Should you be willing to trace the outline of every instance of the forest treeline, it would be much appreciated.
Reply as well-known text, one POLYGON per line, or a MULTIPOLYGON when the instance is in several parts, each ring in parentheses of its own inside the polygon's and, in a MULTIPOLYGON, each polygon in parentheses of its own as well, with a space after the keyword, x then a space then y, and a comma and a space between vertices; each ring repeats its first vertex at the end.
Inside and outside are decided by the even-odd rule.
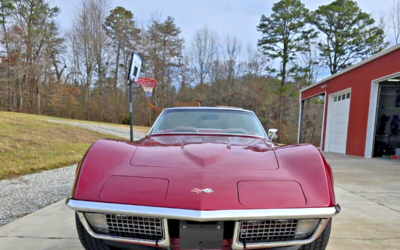
MULTIPOLYGON (((122 7, 111 8, 110 0, 82 0, 78 5, 68 31, 61 31, 57 17, 61 10, 48 0, 0 0, 0 110, 6 110, 49 115, 69 118, 120 123, 127 120, 128 108, 127 75, 132 51, 137 51, 143 60, 141 77, 154 77, 158 83, 150 100, 146 98, 140 86, 134 86, 134 124, 149 126, 163 108, 172 106, 176 102, 201 102, 203 106, 216 106, 220 105, 241 107, 255 111, 265 128, 278 127, 281 131, 281 141, 288 143, 296 142, 298 115, 298 94, 300 89, 314 83, 323 76, 335 73, 394 44, 400 43, 400 0, 395 0, 387 12, 373 15, 362 11, 354 0, 338 0, 310 11, 300 0, 282 0, 274 4, 270 15, 262 15, 259 22, 248 29, 258 29, 261 38, 250 46, 244 46, 240 38, 230 35, 223 36, 214 31, 211 24, 199 27, 191 39, 184 41, 180 27, 172 16, 164 17, 160 14, 155 14, 144 24, 137 23, 134 13, 140 11, 126 9, 122 7)), ((315 115, 316 111, 306 113, 315 115)), ((322 103, 318 99, 315 104, 322 103)))

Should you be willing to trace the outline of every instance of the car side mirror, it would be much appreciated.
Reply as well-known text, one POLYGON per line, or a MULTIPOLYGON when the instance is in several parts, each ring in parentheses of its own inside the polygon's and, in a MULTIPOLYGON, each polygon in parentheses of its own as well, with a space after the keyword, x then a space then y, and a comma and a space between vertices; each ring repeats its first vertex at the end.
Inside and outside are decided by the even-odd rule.
POLYGON ((268 137, 269 137, 271 141, 276 137, 274 136, 278 137, 275 135, 278 135, 278 129, 277 129, 272 128, 268 130, 268 137))

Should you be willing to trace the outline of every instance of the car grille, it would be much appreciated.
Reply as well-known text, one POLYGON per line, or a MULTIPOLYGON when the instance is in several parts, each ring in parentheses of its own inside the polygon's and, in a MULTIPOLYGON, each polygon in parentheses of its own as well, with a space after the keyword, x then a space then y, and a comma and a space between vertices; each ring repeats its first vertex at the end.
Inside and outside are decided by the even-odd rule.
POLYGON ((162 219, 158 218, 141 217, 120 215, 106 214, 107 221, 109 233, 110 235, 119 237, 139 239, 152 240, 156 241, 164 239, 164 228, 162 219))
POLYGON ((259 221, 244 221, 240 223, 239 240, 242 243, 269 242, 273 242, 286 241, 294 240, 298 222, 298 220, 261 220, 259 221))

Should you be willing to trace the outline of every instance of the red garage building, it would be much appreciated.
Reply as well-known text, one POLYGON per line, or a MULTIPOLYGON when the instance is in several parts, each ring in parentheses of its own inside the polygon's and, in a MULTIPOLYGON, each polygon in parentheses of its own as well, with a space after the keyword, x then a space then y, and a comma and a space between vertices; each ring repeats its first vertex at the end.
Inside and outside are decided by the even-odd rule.
POLYGON ((321 151, 334 152, 370 158, 395 153, 396 148, 400 148, 400 130, 396 126, 396 121, 400 115, 400 44, 379 53, 319 82, 300 91, 300 115, 298 141, 302 142, 303 116, 304 102, 308 99, 318 96, 323 100, 324 96, 321 138, 321 151))

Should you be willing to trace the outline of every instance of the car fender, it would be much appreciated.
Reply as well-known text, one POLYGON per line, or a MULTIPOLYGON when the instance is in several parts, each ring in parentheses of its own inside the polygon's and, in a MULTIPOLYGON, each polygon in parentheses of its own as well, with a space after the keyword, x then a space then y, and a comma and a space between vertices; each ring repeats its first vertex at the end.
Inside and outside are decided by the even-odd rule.
POLYGON ((334 191, 334 187, 333 174, 331 168, 323 156, 317 148, 309 144, 298 144, 289 146, 277 147, 274 149, 278 162, 280 168, 290 172, 301 185, 306 196, 310 200, 310 196, 314 196, 312 200, 324 201, 322 203, 329 207, 336 205, 336 201, 334 191))
POLYGON ((77 167, 75 179, 71 197, 75 199, 86 200, 94 200, 99 196, 99 192, 108 178, 112 176, 117 168, 121 168, 129 162, 138 147, 128 142, 103 139, 97 141, 88 149, 83 158, 79 163, 77 167))

